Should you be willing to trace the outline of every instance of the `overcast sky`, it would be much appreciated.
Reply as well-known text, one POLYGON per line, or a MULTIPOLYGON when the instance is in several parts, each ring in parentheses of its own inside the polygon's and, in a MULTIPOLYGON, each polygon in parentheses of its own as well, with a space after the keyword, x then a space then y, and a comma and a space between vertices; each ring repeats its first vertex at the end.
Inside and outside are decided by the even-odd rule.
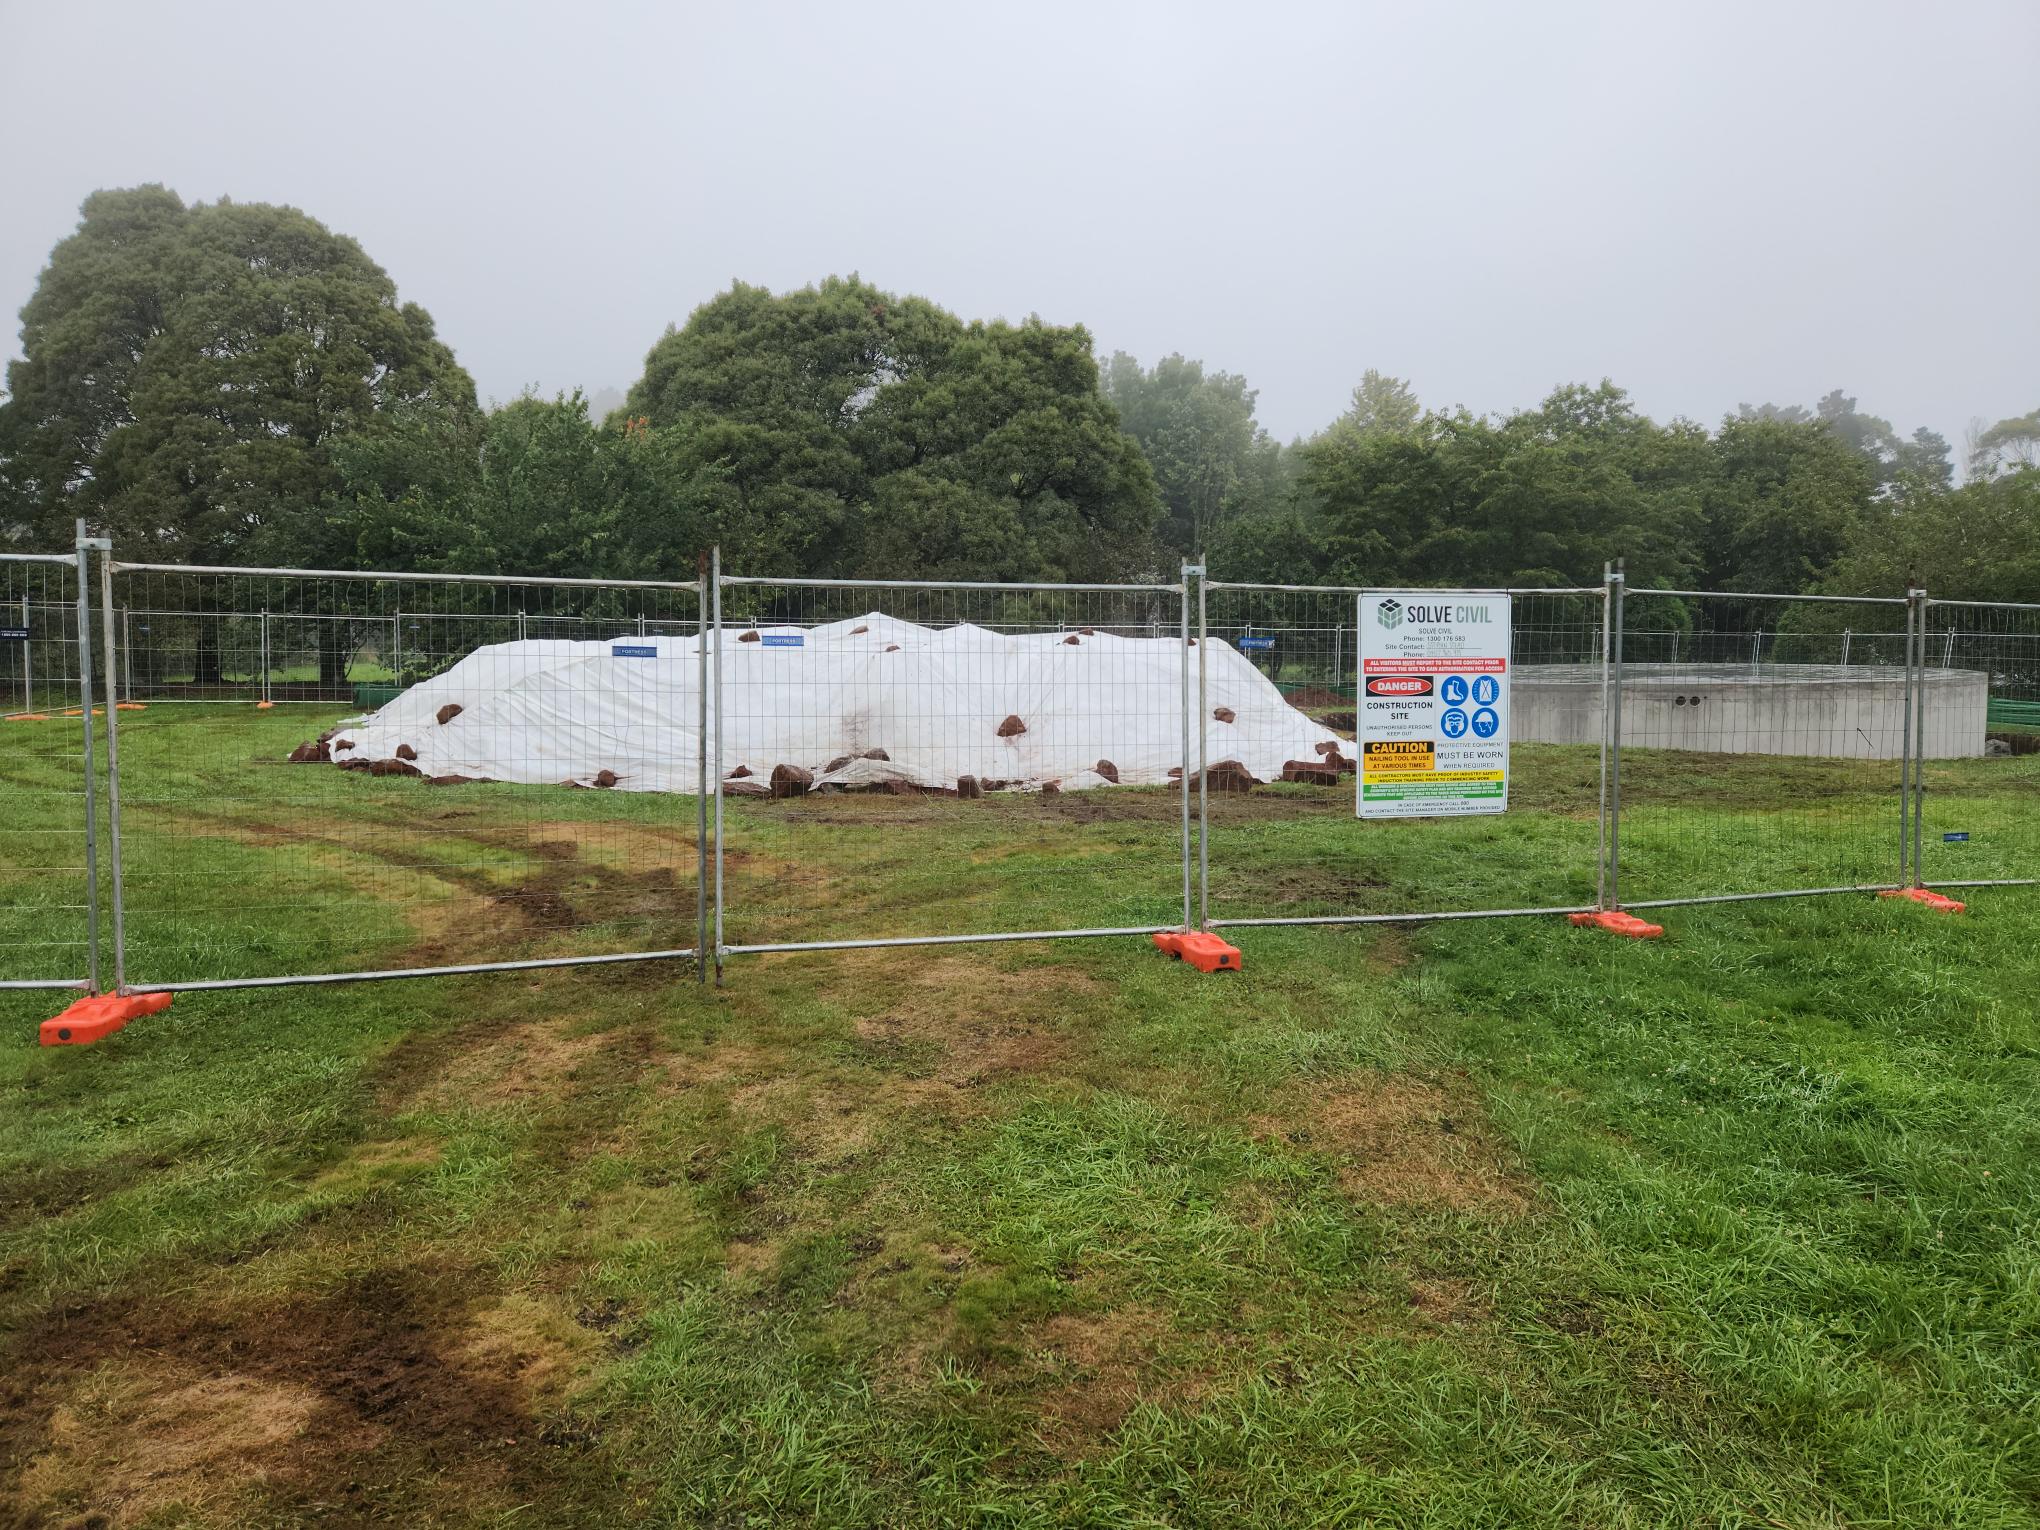
POLYGON ((1532 403, 1558 382, 1613 377, 1651 414, 1713 421, 1743 399, 1808 402, 1839 385, 1905 430, 1925 423, 1959 444, 1966 424, 2040 408, 2040 2, 1966 3, 1222 4, 645 5, 96 3, 0 0, 0 95, 9 128, 0 174, 0 304, 17 311, 90 190, 160 180, 187 198, 289 202, 355 238, 435 320, 486 396, 630 384, 660 331, 737 278, 782 289, 848 271, 971 316, 1085 323, 1104 353, 1185 354, 1246 375, 1275 434, 1309 433, 1337 413, 1365 367, 1409 377, 1427 403, 1496 411, 1532 403))

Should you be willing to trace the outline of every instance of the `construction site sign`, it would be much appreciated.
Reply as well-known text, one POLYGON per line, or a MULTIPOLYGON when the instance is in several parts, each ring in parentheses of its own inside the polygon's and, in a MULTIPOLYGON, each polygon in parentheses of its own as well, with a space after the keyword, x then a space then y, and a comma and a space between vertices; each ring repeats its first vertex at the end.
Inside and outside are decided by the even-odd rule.
POLYGON ((1507 806, 1509 693, 1512 609, 1509 596, 1468 592, 1420 591, 1359 596, 1360 684, 1356 721, 1359 761, 1356 809, 1360 818, 1451 816, 1503 812, 1507 806))

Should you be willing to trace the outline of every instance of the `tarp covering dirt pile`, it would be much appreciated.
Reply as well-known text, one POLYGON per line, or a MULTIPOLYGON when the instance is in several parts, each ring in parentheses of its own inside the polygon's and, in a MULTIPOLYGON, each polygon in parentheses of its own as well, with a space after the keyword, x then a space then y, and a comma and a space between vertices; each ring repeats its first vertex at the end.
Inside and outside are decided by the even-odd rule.
MULTIPOLYGON (((723 630, 721 764, 725 776, 765 782, 781 764, 811 773, 813 787, 905 785, 952 790, 963 776, 1010 789, 1063 788, 1168 784, 1183 764, 1180 640, 1079 633, 1004 634, 966 623, 934 629, 874 614, 812 628, 766 626, 723 630)), ((603 641, 528 640, 484 647, 331 737, 334 763, 406 761, 419 775, 691 793, 698 789, 699 679, 696 637, 620 637, 603 641)), ((1351 746, 1286 703, 1274 685, 1230 646, 1210 640, 1205 708, 1232 719, 1211 723, 1210 761, 1236 760, 1258 779, 1275 780, 1287 765, 1351 746)))

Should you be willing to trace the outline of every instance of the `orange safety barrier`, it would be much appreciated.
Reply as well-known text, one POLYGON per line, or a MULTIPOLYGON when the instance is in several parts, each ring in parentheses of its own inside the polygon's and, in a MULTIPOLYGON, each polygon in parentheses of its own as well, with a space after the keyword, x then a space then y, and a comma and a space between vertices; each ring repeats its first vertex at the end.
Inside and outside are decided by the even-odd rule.
POLYGON ((1632 914, 1619 910, 1602 910, 1569 915, 1570 922, 1577 926, 1590 926, 1632 938, 1651 939, 1662 937, 1664 931, 1662 926, 1650 923, 1632 914))
POLYGON ((1169 931, 1156 933, 1151 937, 1156 947, 1206 973, 1240 970, 1242 959, 1240 951, 1214 934, 1203 932, 1169 931))
POLYGON ((1924 887, 1910 887, 1902 889, 1888 889, 1881 892, 1879 896, 1902 898, 1917 902, 1936 911, 1948 913, 1962 913, 1967 908, 1963 902, 1950 898, 1924 887))
POLYGON ((28 712, 30 713, 8 714, 4 720, 10 722, 30 722, 51 720, 48 714, 28 712))
POLYGON ((133 1020, 168 1008, 174 995, 166 992, 131 995, 107 994, 78 999, 59 1015, 41 1023, 39 1041, 44 1046, 89 1044, 117 1032, 133 1020))
POLYGON ((262 700, 256 704, 256 709, 261 710, 272 709, 275 704, 269 700, 262 700))

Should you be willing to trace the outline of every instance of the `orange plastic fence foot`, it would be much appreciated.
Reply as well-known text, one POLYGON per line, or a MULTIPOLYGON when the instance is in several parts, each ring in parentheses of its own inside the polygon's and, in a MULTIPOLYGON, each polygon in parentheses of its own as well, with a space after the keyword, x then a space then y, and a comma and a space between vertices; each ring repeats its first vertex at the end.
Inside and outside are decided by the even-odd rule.
POLYGON ((1946 913, 1960 913, 1965 911, 1966 906, 1963 902, 1950 898, 1924 887, 1910 887, 1901 889, 1888 889, 1881 892, 1879 896, 1903 898, 1917 902, 1933 910, 1946 913))
POLYGON ((1240 970, 1242 962, 1241 952, 1218 936, 1207 932, 1168 931, 1155 933, 1152 938, 1156 947, 1206 973, 1240 970))
POLYGON ((1650 923, 1632 914, 1619 910, 1600 910, 1569 915, 1570 922, 1577 926, 1591 926, 1631 938, 1650 939, 1661 937, 1664 932, 1662 926, 1650 923))
POLYGON ((97 1041, 120 1030, 133 1020, 169 1008, 173 994, 165 992, 130 995, 108 994, 78 999, 59 1015, 41 1023, 39 1040, 43 1046, 86 1044, 97 1041))

